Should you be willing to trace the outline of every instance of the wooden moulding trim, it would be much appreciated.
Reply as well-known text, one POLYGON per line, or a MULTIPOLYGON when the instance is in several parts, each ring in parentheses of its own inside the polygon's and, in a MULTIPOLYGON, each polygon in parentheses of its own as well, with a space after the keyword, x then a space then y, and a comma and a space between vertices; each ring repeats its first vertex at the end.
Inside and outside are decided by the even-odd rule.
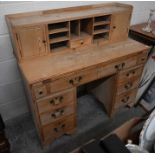
POLYGON ((29 16, 46 15, 46 14, 57 13, 62 12, 62 10, 63 8, 63 11, 75 11, 83 9, 83 10, 90 9, 98 8, 102 7, 106 6, 105 7, 114 5, 122 7, 125 7, 131 9, 133 8, 132 5, 126 4, 124 4, 113 2, 109 3, 97 4, 93 5, 79 6, 72 7, 62 8, 56 9, 44 10, 40 11, 36 11, 21 13, 10 14, 6 15, 6 18, 14 19, 21 18, 29 16))
MULTIPOLYGON (((6 15, 6 18, 9 18, 10 20, 23 18, 24 17, 34 16, 35 17, 40 16, 44 17, 46 15, 54 13, 59 13, 61 12, 62 14, 62 9, 63 9, 63 12, 72 11, 87 10, 100 8, 104 7, 103 8, 108 6, 111 7, 109 6, 124 7, 124 5, 126 9, 129 8, 127 9, 132 9, 130 5, 129 6, 127 5, 121 4, 121 5, 117 3, 108 3, 106 4, 100 4, 92 5, 82 6, 72 7, 57 9, 50 10, 46 10, 33 12, 29 12, 14 14, 6 15)), ((62 21, 65 21, 63 20, 56 20, 52 21, 51 19, 51 21, 49 20, 48 22, 44 21, 39 21, 34 24, 41 24, 54 23, 62 21)), ((89 18, 93 16, 91 15, 85 15, 87 16, 82 16, 82 18, 89 18)), ((71 19, 73 18, 69 18, 66 20, 76 20, 76 17, 75 18, 71 19)), ((28 26, 33 25, 30 23, 26 23, 28 24, 24 24, 28 26)), ((97 14, 94 15, 97 16, 101 15, 101 13, 97 13, 97 14)), ((23 24, 21 25, 15 25, 19 27, 21 26, 25 26, 23 24)), ((80 18, 78 17, 77 17, 78 20, 80 18)))

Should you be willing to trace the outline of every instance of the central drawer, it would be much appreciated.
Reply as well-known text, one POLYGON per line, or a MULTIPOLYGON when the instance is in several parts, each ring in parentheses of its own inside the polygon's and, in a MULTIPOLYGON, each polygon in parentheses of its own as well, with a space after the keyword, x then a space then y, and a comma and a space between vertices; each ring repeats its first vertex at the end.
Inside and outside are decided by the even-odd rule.
POLYGON ((37 85, 37 84, 32 87, 33 93, 36 99, 42 98, 53 93, 54 93, 70 88, 75 87, 80 85, 97 79, 98 77, 98 70, 96 68, 92 68, 92 69, 81 70, 81 71, 70 74, 67 74, 67 75, 54 80, 49 80, 51 79, 42 82, 42 83, 37 85))

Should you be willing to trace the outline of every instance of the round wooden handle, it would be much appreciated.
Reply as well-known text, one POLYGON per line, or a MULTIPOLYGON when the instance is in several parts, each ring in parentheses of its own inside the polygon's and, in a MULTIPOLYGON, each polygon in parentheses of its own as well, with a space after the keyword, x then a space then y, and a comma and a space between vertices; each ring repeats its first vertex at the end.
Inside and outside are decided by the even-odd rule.
POLYGON ((130 97, 128 96, 126 97, 124 97, 121 101, 124 103, 128 102, 128 101, 130 97))
POLYGON ((69 83, 73 85, 77 85, 82 79, 82 76, 78 76, 80 77, 76 77, 73 79, 69 80, 69 83))
POLYGON ((56 118, 62 116, 64 113, 64 109, 60 109, 62 110, 58 110, 51 114, 51 117, 56 118))
POLYGON ((131 82, 127 82, 129 83, 125 84, 124 88, 125 86, 125 89, 130 89, 133 85, 133 83, 131 82))
POLYGON ((54 99, 50 100, 50 104, 52 104, 56 105, 61 103, 63 99, 63 96, 59 96, 61 97, 55 97, 54 99))

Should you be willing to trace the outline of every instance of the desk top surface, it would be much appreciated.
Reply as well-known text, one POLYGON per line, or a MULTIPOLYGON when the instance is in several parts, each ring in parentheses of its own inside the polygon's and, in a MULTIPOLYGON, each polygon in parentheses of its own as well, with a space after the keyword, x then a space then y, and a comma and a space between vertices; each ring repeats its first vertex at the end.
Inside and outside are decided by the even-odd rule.
MULTIPOLYGON (((130 30, 140 34, 141 35, 143 35, 147 37, 155 40, 155 35, 153 33, 149 32, 145 32, 141 29, 146 26, 147 23, 142 23, 140 24, 134 25, 130 27, 130 30)), ((151 25, 153 30, 154 32, 155 30, 155 21, 153 21, 151 25)))
POLYGON ((88 48, 76 50, 74 51, 55 53, 57 54, 51 54, 47 56, 37 58, 25 61, 21 63, 19 63, 20 68, 25 78, 29 84, 34 84, 32 83, 38 82, 42 80, 46 80, 50 78, 55 78, 62 75, 91 67, 95 66, 100 64, 105 65, 119 59, 132 56, 143 50, 147 50, 149 47, 138 42, 130 39, 127 40, 122 42, 104 46, 97 46, 95 45, 88 48))

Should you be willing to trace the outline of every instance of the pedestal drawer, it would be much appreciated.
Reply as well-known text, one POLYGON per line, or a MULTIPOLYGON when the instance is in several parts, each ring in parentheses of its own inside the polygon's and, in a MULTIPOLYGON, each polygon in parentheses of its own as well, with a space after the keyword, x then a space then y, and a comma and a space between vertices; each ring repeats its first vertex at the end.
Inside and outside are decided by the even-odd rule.
POLYGON ((76 90, 75 88, 71 88, 71 89, 66 90, 59 93, 56 93, 49 96, 41 99, 36 101, 38 102, 37 103, 39 114, 50 111, 57 109, 66 105, 68 105, 68 106, 76 103, 76 90))
POLYGON ((42 129, 43 137, 45 143, 52 142, 52 141, 66 133, 66 134, 70 134, 73 133, 74 129, 75 131, 76 123, 76 115, 71 115, 69 116, 64 118, 60 120, 55 122, 43 127, 42 129))
POLYGON ((139 66, 137 68, 137 66, 133 68, 128 69, 120 72, 118 76, 118 82, 121 82, 126 81, 132 79, 130 78, 139 77, 140 78, 142 74, 144 66, 143 68, 143 65, 139 66))
POLYGON ((119 108, 119 107, 127 105, 132 106, 134 103, 137 92, 137 89, 132 89, 134 90, 131 90, 120 95, 117 95, 115 100, 114 107, 115 108, 119 108))
POLYGON ((142 51, 138 56, 137 64, 139 65, 140 64, 144 64, 146 62, 148 55, 148 51, 142 51))
POLYGON ((126 59, 123 61, 116 62, 109 65, 104 66, 99 68, 99 77, 103 77, 114 74, 123 70, 127 68, 129 68, 135 66, 137 62, 137 57, 133 56, 135 57, 133 57, 126 59))
POLYGON ((69 106, 65 106, 52 111, 40 114, 40 120, 42 125, 46 125, 58 120, 64 117, 69 115, 74 114, 76 113, 75 104, 73 104, 69 106))
POLYGON ((123 93, 132 89, 133 91, 134 88, 138 88, 139 83, 140 79, 140 77, 136 76, 138 77, 134 77, 124 81, 118 82, 117 87, 117 93, 118 95, 123 93))

